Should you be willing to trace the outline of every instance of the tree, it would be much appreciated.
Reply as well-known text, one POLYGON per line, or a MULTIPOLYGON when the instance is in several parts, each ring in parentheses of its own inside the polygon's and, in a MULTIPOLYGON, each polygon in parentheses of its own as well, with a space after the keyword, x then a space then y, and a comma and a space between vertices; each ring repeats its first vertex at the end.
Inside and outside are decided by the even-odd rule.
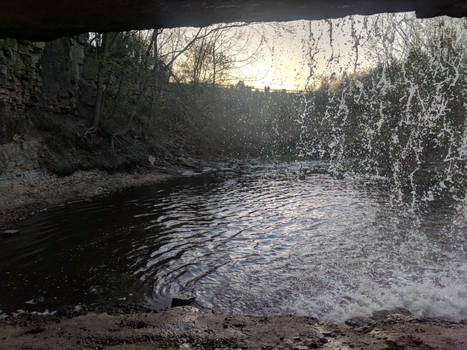
POLYGON ((167 35, 177 36, 176 47, 171 46, 173 51, 163 54, 164 60, 171 69, 172 75, 180 81, 187 83, 192 83, 197 84, 201 83, 214 85, 219 84, 224 85, 228 85, 232 80, 231 76, 234 71, 244 65, 251 64, 257 57, 259 51, 263 44, 263 38, 256 47, 249 46, 249 32, 241 30, 248 25, 244 23, 233 23, 235 24, 217 25, 200 28, 195 31, 191 29, 179 30, 171 30, 167 35))

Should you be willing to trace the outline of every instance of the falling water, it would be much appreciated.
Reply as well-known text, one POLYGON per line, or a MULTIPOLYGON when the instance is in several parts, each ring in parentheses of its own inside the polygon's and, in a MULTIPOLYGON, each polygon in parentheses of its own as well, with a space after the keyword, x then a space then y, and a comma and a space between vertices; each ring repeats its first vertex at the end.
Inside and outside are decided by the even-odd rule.
POLYGON ((354 16, 341 20, 327 20, 330 50, 327 60, 327 66, 330 70, 329 77, 320 82, 312 81, 313 73, 316 68, 317 39, 310 24, 308 48, 309 80, 309 92, 303 94, 301 109, 298 114, 297 123, 300 128, 300 154, 328 158, 331 163, 331 172, 352 172, 385 177, 391 189, 391 202, 395 205, 407 204, 411 210, 423 208, 440 198, 449 197, 458 205, 463 205, 465 185, 463 174, 465 170, 466 141, 464 88, 465 84, 465 55, 466 39, 464 25, 466 21, 443 18, 418 20, 411 14, 398 15, 380 15, 369 17, 354 16), (351 35, 347 40, 349 45, 354 48, 354 61, 347 68, 337 61, 334 45, 337 23, 344 27, 350 21, 351 35), (361 59, 360 46, 367 49, 370 45, 374 50, 361 59), (356 70, 360 65, 365 66, 365 70, 356 70), (363 63, 358 63, 359 56, 363 63))
MULTIPOLYGON (((195 294, 197 306, 209 310, 259 314, 296 313, 336 321, 382 309, 404 307, 416 314, 459 320, 467 316, 465 210, 465 160, 467 153, 467 132, 465 128, 465 33, 463 20, 440 18, 421 21, 411 15, 403 14, 321 21, 327 32, 317 32, 310 21, 308 41, 304 43, 309 71, 307 90, 299 96, 294 117, 298 134, 297 154, 301 157, 312 157, 316 160, 274 165, 251 162, 235 168, 219 165, 215 175, 128 191, 105 198, 48 209, 16 227, 21 234, 4 243, 4 253, 0 258, 0 308, 6 312, 72 309, 105 305, 122 300, 157 309, 161 301, 187 290, 195 294), (351 35, 344 38, 355 53, 345 63, 340 62, 344 27, 351 35), (324 64, 328 71, 327 77, 318 80, 316 73, 324 64), (324 40, 331 48, 323 54, 318 48, 324 40)), ((285 133, 278 119, 268 116, 277 144, 285 133)))

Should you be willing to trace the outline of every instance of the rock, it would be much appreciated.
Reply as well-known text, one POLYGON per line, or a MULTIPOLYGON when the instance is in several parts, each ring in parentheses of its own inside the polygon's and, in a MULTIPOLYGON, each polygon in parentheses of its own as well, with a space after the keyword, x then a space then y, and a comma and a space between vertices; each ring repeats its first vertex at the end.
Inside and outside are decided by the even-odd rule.
POLYGON ((8 316, 7 314, 3 313, 2 309, 1 311, 0 309, 0 320, 3 320, 7 318, 8 316))
POLYGON ((215 169, 210 167, 205 167, 202 169, 202 173, 211 173, 215 171, 215 169))
POLYGON ((400 307, 390 310, 380 310, 373 312, 370 318, 375 321, 381 321, 387 319, 389 316, 394 315, 399 315, 410 316, 413 314, 408 310, 404 308, 400 307))
POLYGON ((0 235, 3 237, 13 237, 11 236, 15 235, 20 231, 18 230, 12 229, 9 229, 2 231, 0 235))
POLYGON ((14 234, 19 232, 19 230, 12 229, 8 229, 4 231, 4 233, 9 234, 14 234))
POLYGON ((151 167, 155 167, 154 166, 156 159, 154 156, 150 155, 148 157, 148 162, 150 163, 151 167))
POLYGON ((323 332, 323 336, 325 337, 332 338, 336 338, 343 335, 343 333, 338 329, 336 329, 330 332, 323 332))
POLYGON ((179 163, 183 166, 190 167, 188 168, 193 168, 197 166, 197 162, 194 160, 190 158, 179 157, 178 159, 178 163, 179 163))
POLYGON ((391 314, 392 313, 388 310, 379 310, 374 312, 373 312, 371 317, 370 318, 375 321, 379 321, 384 320, 387 316, 391 314))
POLYGON ((201 174, 190 170, 185 170, 187 171, 183 171, 181 175, 184 176, 189 177, 199 175, 201 174))
POLYGON ((399 314, 409 316, 413 315, 412 314, 410 311, 402 307, 398 307, 400 308, 396 308, 392 310, 391 309, 391 314, 399 314))
POLYGON ((192 305, 195 301, 197 296, 192 293, 188 292, 181 292, 174 297, 172 298, 171 307, 175 307, 192 305))
POLYGON ((353 317, 355 318, 351 318, 345 321, 345 324, 353 328, 358 328, 366 326, 372 325, 375 323, 372 319, 365 317, 353 317))
POLYGON ((190 305, 194 302, 196 298, 184 299, 177 298, 173 298, 172 300, 171 307, 175 307, 186 306, 190 305))

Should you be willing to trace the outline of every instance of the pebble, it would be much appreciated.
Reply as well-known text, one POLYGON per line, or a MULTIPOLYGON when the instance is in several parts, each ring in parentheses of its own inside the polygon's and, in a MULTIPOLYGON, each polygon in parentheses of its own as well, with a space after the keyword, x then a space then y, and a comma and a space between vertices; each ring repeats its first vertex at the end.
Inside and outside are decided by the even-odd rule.
POLYGON ((365 317, 355 317, 345 321, 345 324, 353 328, 357 328, 374 324, 375 323, 372 319, 365 317))
POLYGON ((7 234, 14 234, 19 232, 19 230, 12 229, 11 229, 4 230, 4 233, 7 234))
POLYGON ((6 229, 8 230, 0 231, 0 237, 2 237, 6 238, 11 237, 19 233, 19 230, 11 229, 6 229))

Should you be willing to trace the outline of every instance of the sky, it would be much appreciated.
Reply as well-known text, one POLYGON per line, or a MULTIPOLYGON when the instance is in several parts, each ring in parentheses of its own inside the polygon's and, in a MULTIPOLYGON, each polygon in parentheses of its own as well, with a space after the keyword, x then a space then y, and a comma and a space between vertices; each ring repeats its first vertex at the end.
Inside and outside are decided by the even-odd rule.
MULTIPOLYGON (((236 58, 236 68, 230 71, 231 84, 235 85, 240 79, 247 85, 261 89, 267 86, 273 89, 301 90, 319 80, 321 76, 328 76, 334 73, 339 75, 345 72, 351 73, 367 70, 376 64, 384 51, 383 47, 390 47, 381 43, 381 37, 391 37, 391 35, 403 35, 403 28, 406 23, 414 23, 416 18, 414 13, 389 14, 367 16, 350 16, 340 19, 309 21, 305 21, 254 23, 244 27, 228 29, 225 33, 225 40, 229 45, 229 49, 236 58)), ((193 28, 182 28, 188 36, 193 34, 199 29, 193 28)), ((418 20, 419 26, 422 20, 418 20)))
MULTIPOLYGON (((275 89, 299 90, 304 88, 310 75, 311 63, 309 57, 310 44, 309 31, 313 30, 314 34, 321 37, 317 46, 318 52, 313 67, 315 76, 337 69, 337 66, 328 64, 331 54, 331 49, 327 22, 322 21, 296 21, 284 23, 272 23, 267 26, 263 24, 254 25, 251 27, 261 29, 267 39, 258 59, 250 65, 233 72, 233 77, 252 79, 248 83, 258 88, 268 86, 275 89)), ((344 45, 345 37, 340 33, 339 38, 334 38, 334 50, 345 51, 344 55, 350 56, 353 54, 344 45)))
MULTIPOLYGON (((360 16, 356 15, 339 19, 308 21, 304 20, 289 22, 262 24, 252 24, 250 30, 259 33, 264 33, 266 40, 261 57, 250 65, 232 74, 240 79, 244 77, 252 77, 251 85, 260 88, 266 86, 276 89, 301 90, 321 76, 331 75, 333 73, 340 75, 345 71, 350 72, 365 70, 374 66, 375 62, 373 43, 367 34, 364 24, 365 19, 369 30, 375 23, 377 16, 360 16), (358 53, 358 58, 356 62, 355 38, 359 38, 358 53), (352 38, 352 26, 354 35, 352 38)), ((398 14, 398 17, 416 18, 414 13, 398 14)), ((252 46, 256 45, 252 39, 252 46)))

